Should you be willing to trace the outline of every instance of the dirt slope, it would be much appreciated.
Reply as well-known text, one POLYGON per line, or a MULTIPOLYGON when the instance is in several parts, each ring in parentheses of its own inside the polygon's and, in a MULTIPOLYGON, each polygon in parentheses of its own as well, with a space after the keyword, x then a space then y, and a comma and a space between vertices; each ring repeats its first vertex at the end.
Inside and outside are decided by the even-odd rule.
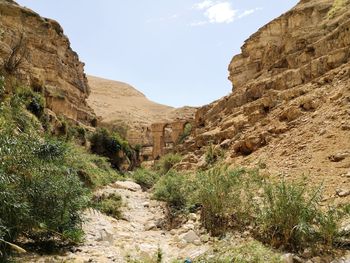
POLYGON ((193 117, 194 113, 194 108, 186 107, 180 109, 176 109, 172 107, 156 103, 150 100, 143 94, 128 84, 122 82, 104 79, 92 76, 88 76, 88 81, 91 88, 91 94, 88 100, 89 105, 94 109, 97 115, 102 117, 103 122, 111 123, 122 122, 130 127, 139 128, 143 126, 147 126, 153 123, 160 122, 166 122, 178 118, 184 118, 193 117))

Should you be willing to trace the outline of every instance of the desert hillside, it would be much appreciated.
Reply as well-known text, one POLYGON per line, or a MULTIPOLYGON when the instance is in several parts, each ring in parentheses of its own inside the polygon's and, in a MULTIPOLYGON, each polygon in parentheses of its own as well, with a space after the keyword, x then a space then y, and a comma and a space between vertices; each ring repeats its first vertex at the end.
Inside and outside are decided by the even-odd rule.
POLYGON ((102 121, 108 123, 114 123, 121 122, 132 128, 136 129, 147 126, 153 123, 170 121, 178 118, 183 119, 193 118, 195 109, 190 107, 185 107, 178 109, 168 106, 156 103, 148 99, 146 96, 130 85, 122 82, 104 79, 92 76, 88 76, 88 82, 91 89, 91 93, 88 99, 88 103, 94 110, 97 115, 102 117, 102 121))
MULTIPOLYGON (((248 263, 350 263, 350 0, 302 0, 292 9, 261 28, 244 43, 241 54, 234 56, 228 68, 228 74, 233 86, 231 94, 198 109, 187 107, 177 109, 150 101, 145 95, 129 84, 86 75, 77 53, 71 49, 69 41, 58 22, 45 18, 11 0, 0 0, 0 262, 104 262, 165 263, 176 262, 199 263, 235 262, 248 263)), ((228 1, 205 1, 199 4, 215 10, 230 6, 228 1)))
POLYGON ((327 194, 325 198, 343 202, 349 202, 350 186, 350 37, 349 31, 350 23, 350 11, 349 6, 340 1, 323 0, 309 1, 304 0, 291 10, 263 27, 246 41, 242 48, 242 53, 234 57, 229 66, 229 78, 233 84, 232 94, 199 109, 196 114, 196 137, 179 148, 185 153, 192 152, 186 159, 195 166, 203 166, 205 152, 211 144, 225 152, 225 162, 232 166, 255 166, 261 163, 267 173, 295 180, 304 176, 315 185, 324 184, 327 194))

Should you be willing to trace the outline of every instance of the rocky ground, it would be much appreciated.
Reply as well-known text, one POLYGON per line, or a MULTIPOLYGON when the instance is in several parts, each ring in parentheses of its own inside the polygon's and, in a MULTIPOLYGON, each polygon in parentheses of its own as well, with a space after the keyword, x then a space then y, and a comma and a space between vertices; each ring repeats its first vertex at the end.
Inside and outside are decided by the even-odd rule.
POLYGON ((85 240, 81 245, 74 247, 65 253, 58 255, 49 255, 27 254, 15 260, 15 262, 38 263, 74 262, 78 263, 93 262, 103 263, 114 262, 157 262, 157 256, 161 253, 162 262, 185 262, 186 259, 195 260, 199 262, 218 262, 215 260, 223 260, 240 259, 244 262, 279 262, 283 263, 298 262, 316 263, 321 262, 350 263, 350 253, 335 259, 331 257, 315 257, 305 261, 301 257, 291 254, 282 254, 264 246, 250 237, 249 231, 243 233, 237 232, 228 234, 220 240, 209 236, 204 229, 200 227, 199 216, 195 214, 190 214, 186 223, 176 229, 167 230, 163 227, 166 220, 166 210, 163 203, 152 199, 149 192, 144 192, 138 184, 130 181, 119 181, 97 191, 95 195, 102 195, 119 194, 124 200, 122 219, 118 220, 92 209, 85 211, 83 228, 86 234, 85 240))
POLYGON ((132 182, 117 182, 99 191, 97 194, 107 194, 116 193, 122 196, 125 203, 123 210, 123 219, 118 220, 91 209, 84 213, 85 222, 83 227, 86 234, 84 243, 63 255, 53 256, 46 256, 30 255, 20 259, 20 262, 127 262, 135 259, 144 262, 156 259, 158 251, 162 254, 163 262, 171 262, 177 259, 185 260, 187 258, 192 259, 206 252, 209 248, 209 238, 203 229, 200 229, 198 218, 195 214, 191 214, 187 223, 179 228, 169 231, 160 228, 165 219, 165 211, 163 203, 150 199, 150 194, 142 191, 140 186, 132 182))
POLYGON ((168 231, 163 227, 166 220, 166 211, 164 203, 151 199, 150 193, 142 191, 141 187, 136 183, 129 181, 123 182, 119 181, 97 191, 95 195, 102 195, 119 194, 124 200, 122 219, 118 220, 92 209, 85 211, 83 228, 86 234, 84 242, 80 245, 72 248, 65 253, 58 255, 49 255, 27 254, 15 260, 15 262, 34 263, 74 262, 78 263, 93 262, 103 263, 116 262, 157 262, 157 255, 161 254, 162 262, 185 262, 186 259, 195 260, 199 262, 217 262, 217 260, 227 260, 219 262, 226 262, 234 258, 243 262, 279 262, 283 263, 298 262, 316 263, 321 262, 350 263, 350 253, 335 259, 331 257, 315 257, 306 261, 300 257, 289 253, 285 254, 268 248, 251 238, 248 231, 243 233, 229 233, 221 240, 211 237, 200 227, 199 216, 195 214, 189 214, 187 222, 178 228, 168 231))

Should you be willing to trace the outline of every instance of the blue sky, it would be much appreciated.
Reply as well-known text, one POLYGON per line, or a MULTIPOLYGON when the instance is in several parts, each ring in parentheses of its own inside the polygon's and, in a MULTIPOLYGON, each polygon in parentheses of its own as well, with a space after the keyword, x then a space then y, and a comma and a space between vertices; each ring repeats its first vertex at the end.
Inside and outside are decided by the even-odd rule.
POLYGON ((87 74, 126 82, 132 85, 142 92, 150 99, 160 103, 178 107, 186 105, 197 106, 207 104, 231 92, 231 83, 227 80, 228 74, 227 68, 232 56, 240 52, 240 48, 246 39, 260 27, 288 10, 296 4, 298 0, 152 0, 61 0, 57 1, 39 0, 16 0, 19 4, 29 7, 43 16, 53 18, 61 24, 70 39, 72 47, 79 55, 81 60, 86 63, 85 70, 87 74))

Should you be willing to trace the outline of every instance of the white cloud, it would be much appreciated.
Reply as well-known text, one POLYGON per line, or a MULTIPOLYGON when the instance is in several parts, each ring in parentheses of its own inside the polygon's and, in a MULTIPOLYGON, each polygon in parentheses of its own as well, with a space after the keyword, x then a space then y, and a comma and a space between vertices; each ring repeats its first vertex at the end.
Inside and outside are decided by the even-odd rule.
POLYGON ((213 1, 215 0, 205 0, 198 3, 193 6, 194 9, 199 10, 204 13, 203 14, 205 18, 206 16, 206 20, 201 21, 197 21, 190 24, 192 26, 202 26, 210 23, 213 24, 227 23, 231 23, 237 19, 240 19, 246 16, 248 16, 261 9, 262 8, 258 8, 247 10, 242 11, 241 13, 238 9, 234 9, 229 1, 225 0, 221 1, 219 0, 213 1))
POLYGON ((206 9, 214 5, 213 1, 209 0, 205 0, 202 2, 198 3, 194 5, 194 8, 197 9, 201 10, 206 9))
POLYGON ((253 9, 245 10, 245 11, 238 15, 238 19, 248 16, 256 12, 257 11, 261 10, 263 8, 257 8, 253 9))
POLYGON ((237 12, 237 10, 234 10, 229 2, 221 2, 223 3, 218 3, 211 6, 212 7, 207 8, 204 14, 209 20, 210 23, 232 23, 237 12))

